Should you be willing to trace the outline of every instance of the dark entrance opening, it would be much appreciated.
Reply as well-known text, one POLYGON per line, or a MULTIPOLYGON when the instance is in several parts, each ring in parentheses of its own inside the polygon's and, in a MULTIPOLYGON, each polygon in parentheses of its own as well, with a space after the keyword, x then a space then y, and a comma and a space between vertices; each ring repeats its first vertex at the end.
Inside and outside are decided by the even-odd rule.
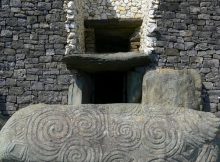
POLYGON ((109 19, 107 20, 85 20, 85 41, 86 53, 107 53, 126 52, 130 52, 139 51, 140 43, 140 27, 142 24, 142 20, 138 19, 109 19))
POLYGON ((118 103, 125 103, 126 101, 126 73, 120 72, 109 72, 105 73, 99 73, 95 74, 92 76, 94 84, 93 103, 98 104, 118 103))
POLYGON ((101 53, 107 53, 124 52, 129 52, 130 50, 130 46, 129 35, 133 32, 127 29, 98 29, 100 30, 95 30, 95 34, 96 42, 95 40, 96 48, 96 52, 101 53))

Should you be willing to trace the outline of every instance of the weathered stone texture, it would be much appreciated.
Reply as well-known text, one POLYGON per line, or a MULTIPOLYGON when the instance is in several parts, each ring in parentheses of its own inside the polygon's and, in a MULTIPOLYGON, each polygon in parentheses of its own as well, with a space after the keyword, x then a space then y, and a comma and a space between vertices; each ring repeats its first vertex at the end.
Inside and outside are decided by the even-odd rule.
POLYGON ((140 18, 143 16, 142 7, 142 3, 146 3, 142 0, 104 0, 100 1, 92 0, 85 0, 85 18, 88 19, 103 19, 122 18, 140 18))
POLYGON ((93 72, 122 71, 127 71, 139 66, 144 66, 150 63, 150 57, 147 55, 135 52, 117 52, 119 53, 114 53, 108 54, 110 53, 99 54, 78 54, 66 55, 63 60, 67 65, 70 69, 75 69, 87 72, 95 73, 93 72))
MULTIPOLYGON (((79 104, 80 97, 70 101, 75 106, 53 105, 48 105, 44 104, 32 105, 16 112, 5 125, 0 132, 0 160, 7 161, 28 161, 33 162, 37 161, 66 162, 110 162, 114 161, 127 162, 156 162, 165 161, 174 162, 178 161, 183 162, 218 162, 218 143, 216 135, 219 130, 220 120, 212 113, 193 110, 198 108, 201 89, 201 79, 198 73, 194 70, 184 70, 159 69, 146 72, 143 81, 143 95, 141 104, 79 104)), ((46 101, 54 100, 59 101, 62 97, 58 93, 51 91, 46 98, 42 95, 46 101)), ((70 94, 80 93, 76 87, 72 87, 70 94)), ((36 83, 36 87, 41 87, 41 84, 36 83)), ((24 103, 26 98, 20 98, 24 103)), ((218 91, 214 91, 211 93, 218 93, 218 91)), ((13 96, 10 101, 14 101, 13 96)), ((30 99, 33 96, 29 95, 30 99)))
POLYGON ((212 114, 193 110, 181 107, 166 107, 160 106, 152 107, 147 105, 127 104, 97 105, 64 106, 58 105, 44 105, 40 104, 27 107, 15 113, 9 120, 0 132, 0 160, 30 161, 77 162, 107 162, 111 161, 130 162, 150 162, 169 161, 173 162, 177 161, 196 162, 216 162, 218 156, 217 154, 218 148, 212 143, 219 125, 220 120, 212 114))
POLYGON ((157 66, 178 69, 196 69, 202 75, 203 89, 203 94, 204 110, 214 112, 218 111, 220 82, 220 43, 219 39, 220 31, 220 8, 218 0, 195 1, 185 0, 172 1, 170 0, 121 0, 117 1, 113 0, 106 0, 100 1, 90 0, 70 1, 72 0, 37 1, 13 0, 9 1, 3 0, 0 12, 0 97, 6 98, 0 104, 4 105, 0 110, 9 115, 19 108, 29 103, 25 99, 25 104, 16 101, 11 102, 10 98, 18 94, 26 99, 29 94, 35 98, 29 98, 31 103, 45 102, 45 97, 51 95, 54 90, 56 94, 48 103, 66 103, 68 87, 70 84, 59 81, 57 76, 62 75, 69 78, 71 76, 64 65, 60 63, 63 58, 64 54, 85 53, 84 34, 84 20, 94 20, 118 18, 142 18, 143 22, 140 32, 140 51, 144 51, 147 54, 152 53, 156 53, 158 62, 157 66), (59 101, 55 101, 58 97, 59 101), (15 94, 12 93, 15 89, 15 94), (8 80, 9 78, 14 80, 8 80))
POLYGON ((12 114, 18 109, 32 103, 44 102, 49 103, 61 103, 66 104, 67 100, 68 86, 63 85, 63 83, 58 81, 58 75, 62 74, 68 78, 70 75, 65 66, 61 62, 65 52, 65 47, 67 34, 65 28, 65 12, 63 8, 63 0, 47 1, 40 0, 40 1, 31 0, 27 1, 23 0, 11 0, 9 1, 2 1, 2 5, 0 11, 0 78, 0 110, 5 114, 12 114), (49 96, 49 100, 45 101, 48 96, 49 96), (2 102, 1 98, 5 98, 2 102), (54 95, 53 91, 56 91, 54 95))
POLYGON ((161 69, 156 69, 158 70, 153 70, 148 72, 144 75, 143 82, 143 86, 142 103, 145 103, 153 106, 154 105, 158 105, 166 107, 171 107, 169 106, 178 107, 185 107, 191 109, 195 109, 199 110, 201 106, 201 93, 202 87, 201 78, 199 74, 194 70, 183 70, 161 69))
POLYGON ((147 51, 151 48, 158 56, 158 66, 163 68, 186 69, 195 69, 201 73, 204 86, 203 96, 204 110, 214 112, 218 111, 218 96, 220 96, 220 92, 213 94, 212 90, 219 90, 220 77, 219 58, 219 50, 220 46, 219 37, 220 11, 219 0, 194 1, 184 0, 175 1, 165 0, 152 0, 147 2, 144 13, 144 22, 142 26, 144 35, 148 37, 142 37, 142 50, 147 51))

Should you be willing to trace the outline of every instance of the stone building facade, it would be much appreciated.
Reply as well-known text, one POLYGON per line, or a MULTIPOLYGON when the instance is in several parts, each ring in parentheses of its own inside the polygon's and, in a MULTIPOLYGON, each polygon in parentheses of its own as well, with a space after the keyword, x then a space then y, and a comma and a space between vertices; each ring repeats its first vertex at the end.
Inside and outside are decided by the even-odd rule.
POLYGON ((11 114, 20 108, 33 103, 63 104, 67 104, 69 85, 75 81, 77 72, 68 70, 62 60, 65 55, 77 53, 95 52, 94 47, 96 42, 94 37, 95 33, 93 28, 91 28, 91 23, 97 22, 106 24, 111 20, 126 20, 128 26, 137 20, 143 22, 133 31, 134 37, 139 34, 139 43, 135 42, 129 42, 134 49, 133 50, 143 51, 146 55, 151 54, 155 57, 155 67, 171 68, 178 69, 190 68, 195 69, 200 72, 203 82, 203 109, 214 113, 220 111, 220 105, 218 97, 220 96, 220 4, 219 0, 112 0, 41 0, 37 1, 33 0, 2 0, 0 9, 0 111, 4 114, 11 114))

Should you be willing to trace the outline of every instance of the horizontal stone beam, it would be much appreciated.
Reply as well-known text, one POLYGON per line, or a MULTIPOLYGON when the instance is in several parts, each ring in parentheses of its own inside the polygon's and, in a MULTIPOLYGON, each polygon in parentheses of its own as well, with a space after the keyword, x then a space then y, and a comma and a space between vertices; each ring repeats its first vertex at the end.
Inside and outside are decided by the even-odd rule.
POLYGON ((120 53, 106 54, 73 54, 65 56, 63 60, 67 65, 68 69, 75 69, 87 72, 92 72, 111 71, 126 71, 135 67, 144 66, 148 65, 150 62, 150 56, 144 54, 132 52, 124 53, 122 53, 118 52, 120 53))

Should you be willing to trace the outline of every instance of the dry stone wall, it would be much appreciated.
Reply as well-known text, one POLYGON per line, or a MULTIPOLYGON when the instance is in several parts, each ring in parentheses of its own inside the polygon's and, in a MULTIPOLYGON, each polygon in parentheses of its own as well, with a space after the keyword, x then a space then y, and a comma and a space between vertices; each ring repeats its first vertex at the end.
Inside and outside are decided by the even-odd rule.
POLYGON ((85 19, 103 19, 122 18, 142 18, 142 6, 143 0, 85 0, 85 19))
POLYGON ((65 50, 66 40, 67 34, 65 28, 65 23, 66 17, 63 8, 63 0, 52 0, 54 1, 44 0, 11 0, 9 1, 3 0, 1 5, 0 14, 0 110, 5 114, 10 114, 22 107, 31 103, 54 103, 67 104, 67 91, 72 77, 66 69, 65 65, 61 63, 65 50))
POLYGON ((202 76, 203 82, 203 98, 205 110, 215 112, 220 111, 220 106, 218 96, 220 96, 220 67, 219 63, 220 57, 220 2, 217 0, 141 0, 87 0, 83 1, 69 0, 27 0, 2 0, 0 12, 0 110, 6 114, 10 114, 14 112, 18 109, 32 103, 37 103, 41 102, 51 104, 56 103, 63 104, 67 104, 67 98, 68 88, 74 80, 74 76, 69 72, 61 61, 65 54, 85 52, 84 27, 83 22, 87 19, 91 19, 134 18, 143 18, 143 24, 141 28, 141 33, 140 50, 148 54, 153 52, 156 54, 159 67, 167 67, 177 69, 190 68, 198 70, 202 76))
POLYGON ((220 57, 220 0, 180 0, 176 1, 170 0, 152 0, 152 5, 149 10, 150 23, 146 24, 152 29, 146 33, 146 39, 151 41, 148 45, 148 47, 153 48, 158 55, 158 67, 168 67, 178 69, 188 68, 197 69, 202 76, 203 82, 203 99, 206 111, 210 111, 215 112, 220 110, 220 106, 218 96, 220 96, 220 67, 219 63, 220 57))

